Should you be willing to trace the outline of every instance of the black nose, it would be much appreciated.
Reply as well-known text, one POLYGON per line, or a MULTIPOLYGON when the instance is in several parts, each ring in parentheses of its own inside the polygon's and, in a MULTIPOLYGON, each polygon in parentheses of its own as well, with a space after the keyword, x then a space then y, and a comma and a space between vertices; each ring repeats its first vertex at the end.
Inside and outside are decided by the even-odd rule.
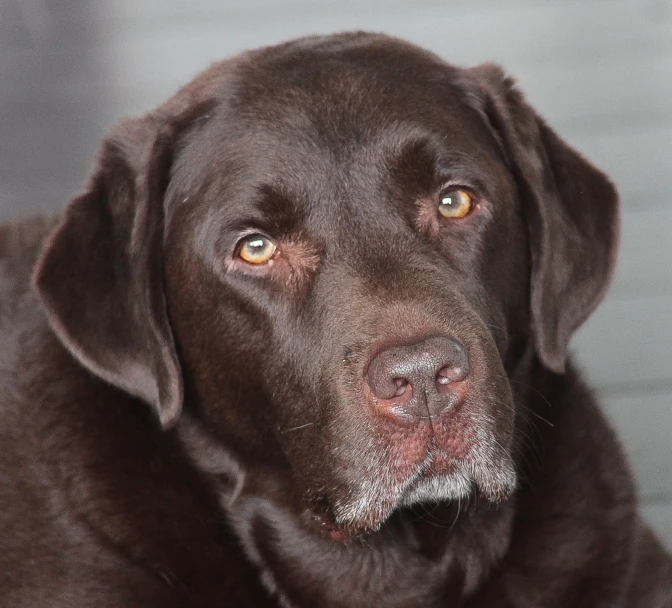
POLYGON ((414 344, 394 346, 379 352, 370 363, 367 374, 368 383, 379 405, 389 414, 403 419, 436 416, 457 405, 464 395, 465 389, 464 383, 469 373, 469 360, 467 351, 459 342, 447 336, 434 336, 414 344))

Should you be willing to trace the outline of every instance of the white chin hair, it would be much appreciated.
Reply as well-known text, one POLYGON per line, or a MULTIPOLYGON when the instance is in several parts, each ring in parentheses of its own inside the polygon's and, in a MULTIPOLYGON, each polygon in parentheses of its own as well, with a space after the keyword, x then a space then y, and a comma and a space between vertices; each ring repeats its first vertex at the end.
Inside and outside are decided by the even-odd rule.
POLYGON ((419 479, 401 496, 400 503, 401 506, 410 507, 422 503, 432 503, 456 500, 460 500, 469 496, 472 490, 472 483, 468 477, 459 472, 419 479))
POLYGON ((345 525, 352 525, 363 521, 373 530, 378 528, 394 509, 401 507, 411 507, 419 504, 459 501, 469 498, 477 487, 488 500, 498 501, 506 497, 516 489, 516 473, 509 458, 502 463, 501 470, 495 470, 491 467, 481 467, 474 465, 457 467, 453 472, 425 477, 419 472, 402 486, 396 485, 384 476, 380 476, 371 481, 363 481, 359 484, 358 493, 348 502, 334 505, 335 522, 345 525))

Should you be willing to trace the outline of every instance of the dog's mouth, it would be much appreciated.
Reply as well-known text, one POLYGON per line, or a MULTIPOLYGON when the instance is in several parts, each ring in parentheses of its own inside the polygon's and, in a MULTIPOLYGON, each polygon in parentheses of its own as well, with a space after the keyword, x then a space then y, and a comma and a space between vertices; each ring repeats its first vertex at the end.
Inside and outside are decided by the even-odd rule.
POLYGON ((334 541, 341 542, 375 533, 397 510, 424 505, 452 502, 458 505, 472 501, 476 497, 491 503, 500 503, 512 495, 516 486, 516 475, 511 458, 505 453, 499 454, 487 463, 481 462, 478 453, 464 460, 459 460, 434 443, 428 450, 424 459, 411 474, 387 486, 380 483, 380 478, 363 483, 351 492, 348 500, 332 499, 324 494, 310 502, 314 505, 309 515, 322 532, 334 541))
POLYGON ((340 384, 325 384, 324 393, 332 396, 333 403, 322 425, 309 426, 302 438, 305 444, 287 442, 290 465, 296 466, 295 478, 299 483, 306 513, 331 539, 340 540, 376 532, 398 511, 422 505, 470 503, 475 496, 482 502, 499 503, 510 497, 516 489, 517 477, 513 458, 515 429, 515 410, 510 386, 496 348, 486 339, 469 341, 469 378, 448 379, 447 386, 461 385, 445 395, 456 399, 442 400, 444 359, 436 365, 431 355, 445 347, 453 356, 452 338, 433 333, 429 338, 379 352, 375 357, 388 356, 376 369, 372 379, 362 379, 361 370, 371 368, 363 363, 345 371, 340 384), (408 386, 397 386, 401 393, 389 395, 394 386, 379 386, 380 375, 386 381, 395 373, 406 373, 410 377, 428 361, 427 367, 440 369, 430 379, 438 385, 431 392, 426 376, 409 383, 425 401, 396 403, 395 397, 408 391, 408 386), (410 371, 393 366, 409 359, 418 364, 410 371))

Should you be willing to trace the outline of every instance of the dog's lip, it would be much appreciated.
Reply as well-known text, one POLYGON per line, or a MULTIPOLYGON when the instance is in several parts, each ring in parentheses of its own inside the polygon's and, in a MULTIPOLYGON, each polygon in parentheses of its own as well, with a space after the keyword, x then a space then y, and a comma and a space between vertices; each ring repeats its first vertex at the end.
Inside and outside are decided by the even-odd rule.
POLYGON ((428 448, 426 457, 420 466, 421 472, 420 477, 428 477, 434 475, 441 475, 454 472, 456 464, 456 458, 444 447, 437 444, 436 438, 433 438, 428 448))
MULTIPOLYGON (((333 542, 343 543, 375 533, 399 509, 415 504, 417 500, 431 500, 427 493, 437 491, 437 500, 457 500, 458 496, 464 498, 473 491, 482 490, 485 498, 493 495, 497 501, 507 497, 510 492, 507 488, 496 488, 479 474, 482 467, 478 464, 484 456, 474 443, 473 429, 463 421, 446 419, 438 428, 429 420, 424 420, 412 428, 397 428, 394 436, 389 437, 394 450, 389 456, 388 480, 377 499, 369 504, 365 511, 359 511, 355 519, 350 519, 349 503, 339 502, 338 496, 325 495, 318 501, 313 500, 306 502, 306 514, 310 516, 311 526, 333 542)), ((353 500, 363 498, 357 494, 353 500)))
POLYGON ((437 433, 431 416, 417 422, 412 431, 403 436, 396 445, 400 466, 397 467, 397 482, 402 485, 412 479, 424 478, 434 475, 445 475, 454 472, 457 463, 465 458, 470 452, 470 441, 459 438, 454 431, 447 438, 437 433))
MULTIPOLYGON (((387 517, 380 521, 378 525, 350 523, 344 524, 337 522, 326 497, 315 507, 309 508, 306 513, 308 517, 324 536, 335 542, 346 543, 351 540, 375 532, 385 521, 387 517)), ((399 481, 399 487, 407 486, 400 495, 396 505, 390 511, 388 517, 398 508, 402 505, 401 497, 424 479, 433 477, 449 475, 455 471, 456 463, 449 453, 444 449, 434 443, 427 446, 426 456, 403 481, 399 481)))
POLYGON ((331 509, 325 508, 324 503, 316 507, 308 507, 304 513, 304 516, 309 523, 311 527, 316 528, 323 536, 336 543, 345 544, 354 539, 362 537, 374 531, 375 529, 370 526, 353 524, 353 523, 346 524, 338 523, 331 509))
POLYGON ((340 543, 344 543, 351 539, 352 537, 358 535, 347 531, 343 527, 338 525, 332 516, 326 513, 320 512, 322 513, 311 512, 310 517, 318 527, 321 533, 333 541, 340 543))

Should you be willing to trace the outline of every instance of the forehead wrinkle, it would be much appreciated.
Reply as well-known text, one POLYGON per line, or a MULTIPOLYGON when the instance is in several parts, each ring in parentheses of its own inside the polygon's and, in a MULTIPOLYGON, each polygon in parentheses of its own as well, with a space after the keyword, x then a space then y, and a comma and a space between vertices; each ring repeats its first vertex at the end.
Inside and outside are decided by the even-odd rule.
POLYGON ((491 160, 497 157, 497 149, 483 136, 488 134, 467 119, 468 115, 457 116, 451 120, 447 120, 448 112, 440 122, 426 123, 416 120, 396 120, 380 126, 370 144, 371 147, 380 148, 387 157, 400 157, 412 146, 421 146, 436 157, 437 161, 454 162, 472 161, 476 164, 482 163, 484 159, 491 160))

